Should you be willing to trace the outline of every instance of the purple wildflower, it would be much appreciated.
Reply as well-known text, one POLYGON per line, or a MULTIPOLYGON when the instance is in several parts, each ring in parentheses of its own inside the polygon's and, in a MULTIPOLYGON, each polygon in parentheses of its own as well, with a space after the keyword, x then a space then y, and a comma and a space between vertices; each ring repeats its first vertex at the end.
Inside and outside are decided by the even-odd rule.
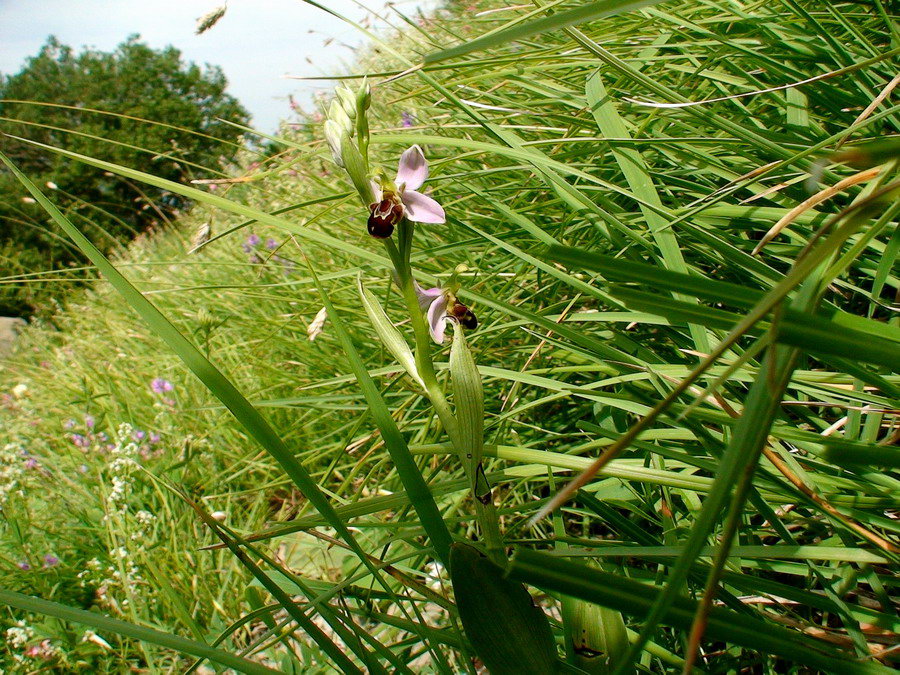
POLYGON ((161 437, 159 433, 154 432, 150 434, 149 438, 149 442, 152 444, 157 444, 161 441, 161 437))
POLYGON ((151 388, 155 393, 160 394, 174 390, 174 385, 169 381, 163 378, 154 378, 151 383, 151 388))
POLYGON ((76 423, 74 419, 69 418, 63 422, 63 428, 67 430, 71 430, 75 427, 76 423))
POLYGON ((265 245, 266 249, 270 250, 274 250, 279 247, 279 243, 276 239, 272 238, 267 238, 265 245))
POLYGON ((85 425, 88 429, 92 429, 94 427, 95 423, 95 418, 91 415, 87 414, 89 415, 85 415, 84 420, 85 425))
POLYGON ((43 559, 45 568, 50 568, 58 565, 60 561, 57 557, 49 553, 44 555, 43 559))
POLYGON ((35 469, 39 467, 39 463, 34 457, 29 457, 24 464, 26 469, 35 469))
POLYGON ((251 247, 254 247, 260 244, 261 238, 257 233, 251 233, 246 240, 246 244, 251 247))
POLYGON ((401 114, 401 125, 406 128, 413 126, 414 120, 412 114, 407 111, 403 111, 401 114))
POLYGON ((85 448, 89 447, 91 442, 89 438, 81 434, 75 433, 70 435, 70 438, 72 442, 76 447, 85 448))
POLYGON ((138 429, 132 433, 132 438, 137 442, 143 441, 146 436, 146 432, 142 430, 138 429))
POLYGON ((17 567, 23 571, 27 571, 31 569, 31 565, 26 561, 22 560, 17 563, 17 567))

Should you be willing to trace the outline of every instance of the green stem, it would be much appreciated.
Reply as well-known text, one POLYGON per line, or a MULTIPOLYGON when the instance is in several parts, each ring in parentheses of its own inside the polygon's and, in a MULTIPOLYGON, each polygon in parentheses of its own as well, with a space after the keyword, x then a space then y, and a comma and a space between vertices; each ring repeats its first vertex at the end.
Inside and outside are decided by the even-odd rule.
MULTIPOLYGON (((489 557, 499 564, 506 564, 498 518, 491 491, 479 499, 476 483, 478 479, 478 467, 473 466, 467 460, 457 420, 439 384, 431 357, 431 337, 416 295, 408 256, 402 254, 390 237, 383 240, 388 254, 393 262, 401 290, 412 324, 415 340, 415 362, 426 393, 464 468, 472 490, 477 520, 480 525, 489 557)), ((411 225, 404 221, 399 227, 398 237, 412 236, 404 229, 411 225)))

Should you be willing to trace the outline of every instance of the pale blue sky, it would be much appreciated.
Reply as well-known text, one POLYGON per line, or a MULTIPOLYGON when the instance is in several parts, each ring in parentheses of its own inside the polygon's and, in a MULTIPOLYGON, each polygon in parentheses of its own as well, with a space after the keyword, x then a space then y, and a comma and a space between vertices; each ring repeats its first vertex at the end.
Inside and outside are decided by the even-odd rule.
MULTIPOLYGON (((140 33, 144 41, 157 48, 170 44, 180 49, 187 61, 220 65, 229 80, 229 91, 252 112, 255 126, 266 133, 274 131, 279 119, 289 116, 288 94, 293 94, 299 102, 306 102, 316 87, 329 87, 286 79, 284 75, 311 76, 332 73, 343 61, 351 62, 353 54, 347 44, 354 46, 362 43, 363 37, 351 27, 300 0, 230 0, 225 16, 213 29, 200 36, 195 35, 196 19, 220 5, 223 0, 0 0, 0 72, 7 74, 18 72, 27 57, 36 54, 48 35, 54 34, 64 43, 79 48, 85 45, 109 51, 132 33, 140 33), (335 38, 326 45, 326 38, 335 38)), ((382 11, 384 0, 323 0, 322 4, 356 21, 362 20, 367 13, 359 4, 382 11)), ((396 3, 406 14, 413 14, 417 2, 396 3)))

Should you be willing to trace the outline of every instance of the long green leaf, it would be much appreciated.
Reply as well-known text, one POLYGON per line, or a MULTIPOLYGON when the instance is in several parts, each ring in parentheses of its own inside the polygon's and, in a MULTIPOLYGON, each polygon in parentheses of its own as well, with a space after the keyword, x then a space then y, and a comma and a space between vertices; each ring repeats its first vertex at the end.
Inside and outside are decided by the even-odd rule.
POLYGON ((424 58, 425 63, 431 63, 463 55, 521 39, 537 34, 560 29, 593 20, 635 10, 661 2, 663 0, 596 0, 570 10, 554 13, 537 20, 512 27, 496 33, 487 35, 451 48, 432 53, 424 58))
POLYGON ((58 603, 0 588, 0 603, 11 607, 89 626, 100 631, 107 631, 160 646, 186 654, 206 658, 225 667, 250 675, 270 675, 279 672, 249 660, 193 640, 116 619, 94 612, 79 609, 58 603))
POLYGON ((352 370, 355 375, 401 480, 425 530, 429 536, 439 559, 446 564, 449 560, 449 554, 452 538, 430 491, 410 451, 404 438, 356 349, 340 315, 319 280, 313 268, 309 264, 309 270, 352 370))
MULTIPOLYGON (((639 620, 646 615, 661 592, 660 588, 552 556, 522 549, 517 552, 510 564, 508 572, 510 577, 538 587, 576 597, 618 610, 639 620)), ((890 669, 875 663, 859 663, 844 659, 826 643, 814 641, 800 634, 730 610, 716 607, 710 612, 707 634, 710 638, 750 648, 765 654, 771 654, 826 672, 839 672, 853 675, 862 674, 891 673, 890 669)), ((676 597, 663 614, 663 622, 685 630, 691 625, 697 602, 684 597, 676 597)))

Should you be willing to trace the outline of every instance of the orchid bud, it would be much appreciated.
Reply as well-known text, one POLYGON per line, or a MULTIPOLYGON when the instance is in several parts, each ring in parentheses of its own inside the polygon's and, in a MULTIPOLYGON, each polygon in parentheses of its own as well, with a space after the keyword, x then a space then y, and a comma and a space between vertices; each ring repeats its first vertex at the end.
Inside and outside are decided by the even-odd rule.
POLYGON ((331 150, 334 161, 341 167, 345 167, 341 154, 342 137, 346 132, 342 130, 339 124, 333 120, 330 119, 325 122, 324 131, 326 140, 331 150))
POLYGON ((334 99, 330 104, 328 118, 338 124, 340 128, 351 136, 353 135, 354 126, 353 122, 345 111, 343 107, 338 99, 334 99))
POLYGON ((335 89, 335 93, 344 111, 352 121, 357 115, 357 103, 355 94, 342 85, 338 85, 335 89))
POLYGON ((356 97, 357 110, 361 112, 369 109, 371 102, 371 88, 366 78, 365 77, 357 92, 356 97))

